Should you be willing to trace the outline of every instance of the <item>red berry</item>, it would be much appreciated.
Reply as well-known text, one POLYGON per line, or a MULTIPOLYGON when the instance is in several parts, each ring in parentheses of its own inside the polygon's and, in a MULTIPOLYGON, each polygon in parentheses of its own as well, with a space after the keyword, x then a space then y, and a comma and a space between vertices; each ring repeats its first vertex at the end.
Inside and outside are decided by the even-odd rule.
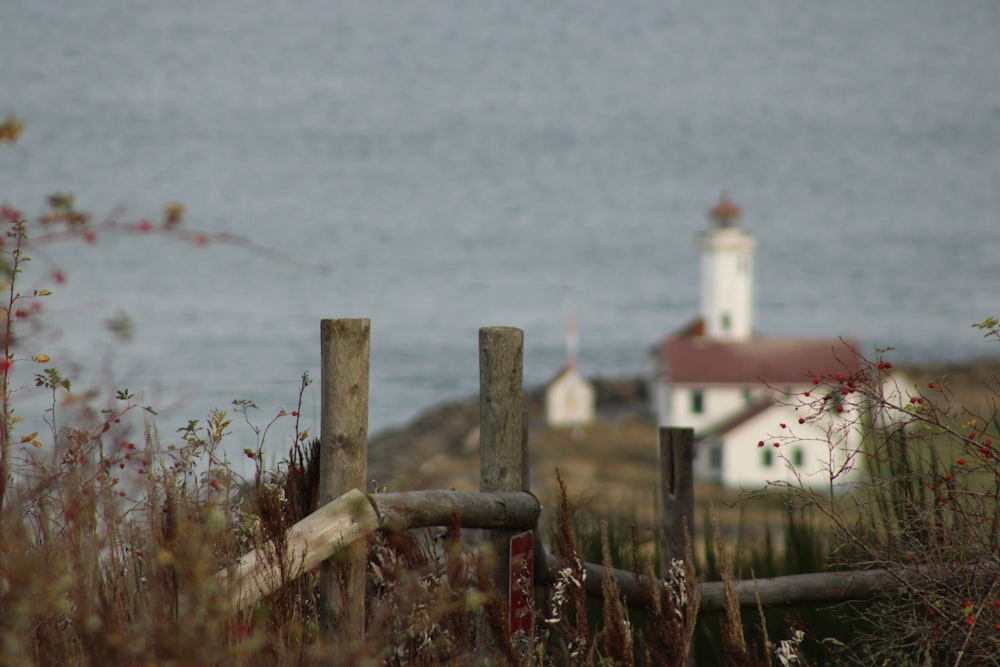
POLYGON ((758 447, 761 448, 765 446, 765 445, 764 441, 759 441, 758 443, 758 447))
POLYGON ((807 390, 804 394, 805 397, 809 397, 810 396, 810 392, 808 391, 807 390))
POLYGON ((804 418, 799 418, 798 422, 800 423, 798 424, 804 424, 805 420, 804 418))
POLYGON ((844 378, 843 374, 842 373, 838 373, 836 374, 836 378, 838 381, 842 381, 844 378))
POLYGON ((293 417, 297 417, 299 413, 296 411, 294 409, 291 413, 291 414, 293 417))
POLYGON ((773 444, 774 448, 778 448, 780 445, 780 443, 776 442, 775 441, 774 446, 773 444))
POLYGON ((927 612, 927 616, 931 618, 935 617, 936 615, 936 613, 934 609, 929 609, 927 612))
POLYGON ((957 462, 960 465, 964 465, 965 463, 965 459, 963 458, 959 458, 957 462))
POLYGON ((820 382, 819 378, 817 377, 813 377, 812 382, 814 385, 818 385, 820 382))
POLYGON ((930 389, 934 389, 936 385, 935 384, 934 382, 930 382, 929 381, 928 386, 930 389))
POLYGON ((780 423, 780 427, 783 429, 787 428, 787 424, 785 423, 780 423))

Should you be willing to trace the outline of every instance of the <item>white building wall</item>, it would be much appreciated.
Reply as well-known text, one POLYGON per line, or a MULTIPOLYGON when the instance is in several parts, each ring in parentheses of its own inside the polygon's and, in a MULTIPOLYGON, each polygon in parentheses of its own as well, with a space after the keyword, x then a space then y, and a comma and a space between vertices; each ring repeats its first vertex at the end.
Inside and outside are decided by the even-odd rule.
POLYGON ((881 384, 880 391, 882 400, 871 405, 873 427, 882 431, 892 431, 902 428, 909 429, 915 423, 910 398, 923 396, 921 390, 909 376, 895 369, 892 373, 881 377, 881 384))
POLYGON ((758 382, 756 385, 705 385, 701 386, 689 385, 674 386, 669 392, 669 414, 670 423, 664 424, 670 426, 693 427, 697 433, 742 411, 749 405, 759 400, 769 392, 768 388, 758 382), (694 394, 699 391, 702 393, 702 413, 696 412, 694 394))
POLYGON ((848 452, 857 449, 861 442, 861 435, 857 428, 849 426, 854 420, 850 414, 826 413, 822 419, 799 424, 797 420, 805 414, 787 405, 777 405, 716 438, 714 442, 721 446, 721 470, 711 470, 708 459, 713 442, 705 441, 700 444, 695 467, 699 473, 731 487, 742 488, 759 488, 770 482, 780 481, 814 487, 829 487, 831 467, 838 475, 837 484, 847 483, 861 473, 859 461, 847 472, 842 470, 848 460, 848 452), (763 447, 757 446, 761 440, 765 443, 763 447))
POLYGON ((657 426, 671 426, 670 407, 670 392, 667 379, 660 364, 654 363, 652 372, 648 383, 650 406, 652 413, 656 418, 657 426))

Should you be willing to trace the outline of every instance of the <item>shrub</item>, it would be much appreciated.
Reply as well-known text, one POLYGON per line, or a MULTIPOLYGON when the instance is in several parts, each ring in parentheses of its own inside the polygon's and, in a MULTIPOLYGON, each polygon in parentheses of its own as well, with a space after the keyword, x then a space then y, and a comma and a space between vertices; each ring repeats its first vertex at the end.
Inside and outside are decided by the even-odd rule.
MULTIPOLYGON (((898 582, 898 592, 852 613, 861 614, 869 631, 860 633, 851 644, 857 657, 868 664, 929 661, 935 664, 977 664, 994 660, 1000 635, 1000 516, 998 512, 1000 469, 997 460, 1000 429, 997 400, 1000 395, 996 378, 984 386, 986 411, 956 404, 946 377, 916 384, 895 369, 884 349, 875 361, 866 361, 856 374, 815 377, 813 390, 797 397, 797 405, 809 420, 829 409, 831 395, 850 407, 858 417, 842 427, 859 430, 865 438, 851 463, 867 473, 848 485, 833 487, 837 471, 832 471, 830 492, 821 492, 802 484, 774 485, 791 494, 798 506, 816 507, 829 520, 836 564, 846 569, 888 569, 898 582)), ((996 320, 991 318, 977 325, 993 340, 1000 338, 996 320)))

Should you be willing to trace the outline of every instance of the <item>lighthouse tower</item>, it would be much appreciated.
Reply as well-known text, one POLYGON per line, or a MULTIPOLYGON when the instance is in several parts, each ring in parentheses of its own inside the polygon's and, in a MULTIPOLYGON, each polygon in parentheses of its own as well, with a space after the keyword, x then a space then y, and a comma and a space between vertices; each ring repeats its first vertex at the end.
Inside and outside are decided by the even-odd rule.
POLYGON ((704 335, 710 339, 726 342, 743 342, 751 339, 753 331, 753 256, 756 243, 755 239, 740 227, 741 210, 724 193, 718 204, 709 211, 710 228, 698 235, 697 245, 700 251, 700 314, 704 327, 704 335))

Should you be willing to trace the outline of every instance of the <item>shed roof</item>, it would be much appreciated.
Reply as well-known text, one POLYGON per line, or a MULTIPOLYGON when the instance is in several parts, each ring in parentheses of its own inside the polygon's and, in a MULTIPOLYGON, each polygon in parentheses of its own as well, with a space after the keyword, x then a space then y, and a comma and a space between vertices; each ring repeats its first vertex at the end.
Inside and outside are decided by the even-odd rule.
POLYGON ((593 385, 590 381, 580 373, 575 363, 569 363, 562 367, 544 386, 548 387, 571 375, 576 375, 584 384, 593 385))

